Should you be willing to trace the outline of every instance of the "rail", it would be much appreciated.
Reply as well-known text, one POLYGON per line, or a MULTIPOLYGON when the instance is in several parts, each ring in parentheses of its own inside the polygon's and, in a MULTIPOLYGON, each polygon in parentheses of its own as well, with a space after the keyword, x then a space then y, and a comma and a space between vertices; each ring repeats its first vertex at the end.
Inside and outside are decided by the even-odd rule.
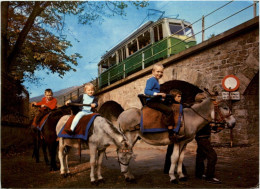
MULTIPOLYGON (((157 43, 161 43, 165 40, 167 40, 172 36, 173 36, 191 26, 195 27, 193 26, 201 21, 201 29, 196 33, 191 36, 190 36, 183 40, 181 40, 177 43, 176 44, 167 46, 167 49, 165 49, 156 53, 152 53, 150 57, 146 59, 142 58, 142 60, 133 65, 129 68, 125 69, 125 66, 128 61, 130 61, 129 59, 125 61, 121 62, 123 63, 123 71, 113 75, 113 76, 108 75, 108 84, 110 84, 110 81, 117 77, 121 75, 123 75, 123 79, 124 78, 126 77, 127 69, 129 69, 141 64, 142 70, 146 66, 142 63, 146 61, 146 60, 156 56, 159 54, 165 52, 163 51, 168 51, 172 48, 183 42, 184 42, 201 34, 201 41, 196 44, 198 44, 202 43, 205 39, 205 31, 209 30, 211 28, 240 13, 250 8, 251 7, 253 7, 253 12, 252 17, 257 17, 255 16, 259 15, 259 11, 257 11, 257 7, 258 1, 253 1, 253 4, 252 4, 237 11, 236 12, 229 15, 216 22, 211 25, 205 27, 205 22, 206 18, 224 8, 230 4, 234 2, 235 1, 230 1, 209 13, 204 16, 205 15, 200 16, 202 17, 200 18, 184 28, 176 32, 170 36, 157 43)), ((83 93, 84 85, 82 85, 77 89, 61 97, 64 105, 66 100, 75 98, 79 96, 79 95, 83 93)), ((98 87, 98 81, 97 83, 98 77, 94 80, 90 82, 95 83, 95 86, 98 87)), ((143 54, 150 49, 146 49, 144 50, 140 50, 142 55, 143 54)), ((137 53, 133 55, 130 57, 134 58, 141 54, 137 53)), ((220 32, 224 32, 227 30, 224 30, 220 32)), ((239 23, 239 24, 243 23, 243 21, 239 23)), ((152 47, 155 44, 151 44, 152 47)), ((111 69, 113 69, 112 66, 111 69)))

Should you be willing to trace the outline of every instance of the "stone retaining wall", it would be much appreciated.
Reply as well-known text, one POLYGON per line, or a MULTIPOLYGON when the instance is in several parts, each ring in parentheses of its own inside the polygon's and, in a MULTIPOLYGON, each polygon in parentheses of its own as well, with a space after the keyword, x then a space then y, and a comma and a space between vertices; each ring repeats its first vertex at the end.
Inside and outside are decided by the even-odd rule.
MULTIPOLYGON (((233 101, 233 113, 237 120, 237 124, 233 131, 234 143, 241 143, 258 142, 259 110, 259 86, 258 82, 259 62, 259 19, 258 17, 214 37, 196 46, 190 48, 180 53, 163 60, 161 62, 165 67, 164 75, 160 82, 161 84, 171 80, 182 80, 190 83, 202 89, 206 87, 211 90, 220 92, 224 91, 221 84, 223 78, 227 75, 232 74, 237 76, 240 80, 240 86, 239 90, 242 99, 238 101, 233 101)), ((132 107, 142 108, 137 95, 143 92, 147 79, 151 77, 151 71, 152 67, 149 67, 121 81, 117 82, 110 86, 98 91, 100 105, 107 101, 112 100, 120 104, 125 109, 132 107)), ((230 138, 229 129, 213 136, 212 139, 215 142, 228 143, 230 138)))

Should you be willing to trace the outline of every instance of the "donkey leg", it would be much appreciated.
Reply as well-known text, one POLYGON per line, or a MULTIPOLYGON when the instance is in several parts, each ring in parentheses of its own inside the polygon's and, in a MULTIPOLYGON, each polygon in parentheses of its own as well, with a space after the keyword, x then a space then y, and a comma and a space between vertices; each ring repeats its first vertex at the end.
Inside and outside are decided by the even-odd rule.
MULTIPOLYGON (((125 181, 133 183, 137 182, 136 181, 134 176, 131 172, 129 168, 129 165, 124 165, 120 164, 121 172, 122 173, 124 174, 125 180, 125 181)), ((126 132, 125 135, 127 138, 130 144, 130 147, 132 150, 139 137, 138 133, 140 132, 138 131, 134 131, 130 132, 126 132)))
POLYGON ((98 155, 97 170, 98 182, 99 182, 103 183, 104 181, 103 176, 102 178, 101 171, 102 163, 105 151, 106 150, 100 150, 102 151, 98 151, 98 155))
POLYGON ((65 166, 66 176, 72 175, 70 173, 70 171, 68 165, 68 160, 69 150, 66 150, 65 153, 65 166))
POLYGON ((46 151, 47 146, 44 139, 41 139, 42 146, 42 150, 43 152, 44 158, 46 165, 49 165, 49 161, 48 157, 47 150, 46 151))
POLYGON ((180 153, 180 157, 178 163, 177 172, 179 176, 179 181, 187 181, 187 177, 183 174, 183 168, 182 170, 183 166, 182 167, 183 163, 183 162, 185 154, 186 145, 184 145, 180 153))
POLYGON ((124 175, 125 179, 125 181, 133 183, 137 182, 136 181, 134 175, 130 172, 129 167, 128 165, 124 165, 120 164, 121 170, 121 171, 124 175))
POLYGON ((174 146, 174 150, 171 156, 171 166, 169 171, 170 181, 172 183, 177 184, 178 182, 174 174, 175 167, 178 161, 179 157, 179 144, 176 144, 175 142, 174 146))
POLYGON ((67 174, 65 166, 66 166, 65 163, 66 165, 65 158, 65 154, 66 156, 65 151, 65 146, 63 144, 63 138, 60 138, 58 155, 60 162, 60 174, 64 177, 66 177, 66 173, 67 174))
POLYGON ((90 155, 90 168, 91 166, 90 176, 91 184, 95 184, 95 165, 96 159, 97 149, 94 145, 89 143, 90 155))
POLYGON ((52 143, 49 145, 49 150, 51 161, 50 165, 50 169, 51 171, 55 171, 58 170, 56 162, 56 157, 57 147, 57 143, 56 141, 52 143))
POLYGON ((35 157, 36 161, 36 163, 39 163, 39 150, 40 146, 39 139, 39 132, 37 131, 33 131, 33 145, 34 143, 33 147, 34 145, 33 153, 32 157, 35 157))

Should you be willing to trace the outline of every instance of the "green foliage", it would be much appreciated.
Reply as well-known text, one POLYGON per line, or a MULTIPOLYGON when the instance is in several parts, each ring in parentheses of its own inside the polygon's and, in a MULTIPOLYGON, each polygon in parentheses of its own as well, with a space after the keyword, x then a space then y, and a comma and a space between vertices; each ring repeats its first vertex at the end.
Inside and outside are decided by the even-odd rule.
POLYGON ((42 69, 47 70, 48 73, 56 73, 62 78, 67 71, 76 71, 77 62, 81 55, 77 53, 68 55, 67 51, 72 45, 67 39, 57 35, 62 32, 65 20, 65 15, 77 15, 79 24, 90 24, 96 21, 102 22, 104 17, 108 17, 116 15, 125 16, 125 9, 130 5, 136 6, 138 8, 147 6, 149 3, 143 2, 102 1, 11 1, 9 2, 2 3, 1 13, 3 23, 2 32, 2 72, 9 73, 16 79, 20 81, 28 80, 32 82, 39 80, 35 75, 35 71, 42 69), (7 9, 8 14, 5 14, 5 9, 7 9))
POLYGON ((214 37, 217 36, 213 33, 214 34, 212 34, 207 38, 209 39, 214 37))

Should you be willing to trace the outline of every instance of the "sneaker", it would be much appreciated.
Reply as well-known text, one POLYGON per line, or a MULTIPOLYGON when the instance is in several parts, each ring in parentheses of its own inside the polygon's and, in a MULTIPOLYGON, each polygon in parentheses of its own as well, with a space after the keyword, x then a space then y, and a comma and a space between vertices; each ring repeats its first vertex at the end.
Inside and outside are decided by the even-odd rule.
POLYGON ((202 175, 196 175, 195 177, 199 179, 204 179, 205 180, 206 179, 206 175, 204 174, 202 175))
POLYGON ((207 182, 215 184, 218 184, 222 183, 219 179, 215 178, 210 178, 205 180, 207 180, 207 182))
POLYGON ((67 134, 71 135, 74 135, 74 132, 70 129, 66 129, 64 130, 67 134))

